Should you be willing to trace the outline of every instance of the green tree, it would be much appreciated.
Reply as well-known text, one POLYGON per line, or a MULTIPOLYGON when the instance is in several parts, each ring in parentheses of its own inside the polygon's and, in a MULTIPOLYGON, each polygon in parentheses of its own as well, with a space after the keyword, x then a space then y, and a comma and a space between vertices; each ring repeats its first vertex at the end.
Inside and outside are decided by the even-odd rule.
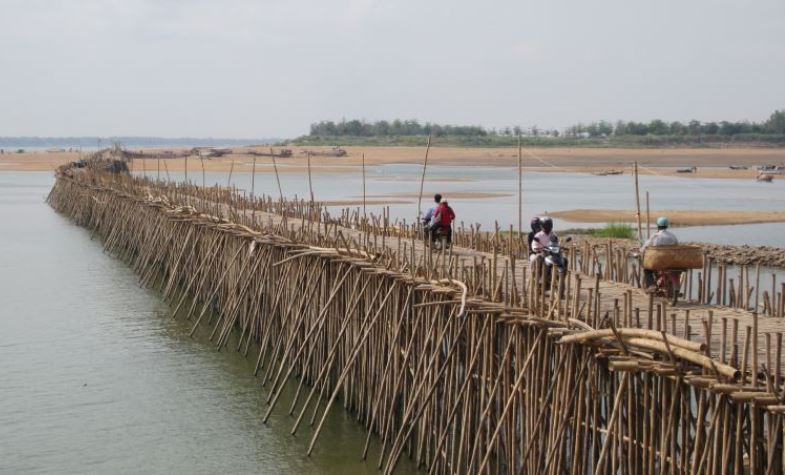
POLYGON ((657 119, 651 121, 648 125, 648 133, 655 135, 664 135, 668 134, 669 130, 668 125, 664 121, 657 119))
POLYGON ((688 131, 688 127, 678 121, 674 121, 669 124, 669 133, 672 135, 686 135, 688 131))
POLYGON ((776 110, 770 117, 765 124, 765 129, 770 133, 781 134, 785 134, 785 110, 776 110))
POLYGON ((720 126, 715 122, 709 122, 711 123, 707 123, 703 124, 702 129, 703 134, 710 135, 715 135, 719 132, 720 126))

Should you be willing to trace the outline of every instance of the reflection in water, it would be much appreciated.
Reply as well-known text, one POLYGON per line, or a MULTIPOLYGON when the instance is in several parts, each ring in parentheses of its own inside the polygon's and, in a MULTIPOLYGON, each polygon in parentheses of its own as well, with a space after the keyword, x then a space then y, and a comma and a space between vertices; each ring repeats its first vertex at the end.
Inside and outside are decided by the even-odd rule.
MULTIPOLYGON (((203 338, 188 338, 189 326, 170 317, 171 310, 154 291, 139 288, 137 278, 124 263, 102 253, 102 244, 49 208, 43 201, 53 181, 51 173, 0 173, 0 303, 0 471, 56 473, 377 473, 372 453, 367 463, 360 461, 365 435, 361 426, 337 405, 332 412, 312 457, 305 456, 310 431, 302 430, 295 438, 288 434, 293 420, 278 409, 268 424, 262 426, 266 392, 252 376, 253 365, 231 349, 219 353, 203 338)), ((404 460, 400 471, 409 471, 413 468, 404 460)))

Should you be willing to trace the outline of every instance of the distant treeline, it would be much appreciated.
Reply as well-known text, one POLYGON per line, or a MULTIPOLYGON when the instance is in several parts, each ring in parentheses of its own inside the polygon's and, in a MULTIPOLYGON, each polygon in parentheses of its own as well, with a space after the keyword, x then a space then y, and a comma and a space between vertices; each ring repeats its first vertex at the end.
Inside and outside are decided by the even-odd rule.
POLYGON ((150 147, 182 147, 205 146, 240 146, 267 143, 277 143, 280 139, 234 139, 212 138, 187 138, 137 137, 107 137, 88 136, 84 137, 0 137, 0 148, 10 149, 15 148, 87 148, 108 147, 118 143, 125 147, 137 148, 150 147))
POLYGON ((492 133, 479 126, 461 126, 443 125, 427 123, 421 124, 416 120, 397 120, 370 122, 355 120, 337 122, 327 121, 311 124, 310 129, 310 136, 339 136, 362 137, 380 137, 423 135, 444 136, 485 136, 492 133))
POLYGON ((322 121, 311 125, 309 135, 293 140, 298 144, 333 144, 339 142, 345 145, 422 145, 424 136, 431 135, 437 144, 464 146, 504 146, 516 144, 519 134, 526 145, 555 146, 616 146, 631 147, 662 146, 712 146, 722 144, 785 145, 785 111, 775 111, 765 122, 702 122, 694 120, 687 123, 658 120, 647 122, 623 121, 611 122, 603 121, 574 125, 562 131, 537 128, 507 127, 499 129, 476 126, 460 126, 429 123, 422 124, 416 120, 401 120, 369 122, 360 120, 322 121))
POLYGON ((781 111, 775 111, 765 122, 731 122, 727 121, 715 122, 702 122, 695 120, 685 123, 677 121, 667 122, 660 120, 653 120, 647 123, 630 121, 618 121, 614 123, 603 121, 574 125, 565 130, 565 135, 574 137, 583 136, 594 137, 617 136, 639 136, 652 135, 663 136, 667 135, 676 136, 717 136, 730 137, 738 135, 785 135, 785 110, 781 111))

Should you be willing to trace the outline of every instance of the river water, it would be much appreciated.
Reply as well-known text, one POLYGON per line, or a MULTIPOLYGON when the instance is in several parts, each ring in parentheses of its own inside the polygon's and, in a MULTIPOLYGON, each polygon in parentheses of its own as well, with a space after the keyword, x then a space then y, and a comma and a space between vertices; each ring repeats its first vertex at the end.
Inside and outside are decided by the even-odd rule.
MULTIPOLYGON (((425 182, 423 208, 430 205, 430 197, 436 192, 445 194, 458 216, 458 223, 481 224, 483 230, 492 230, 496 222, 505 230, 510 224, 517 225, 517 169, 508 167, 478 166, 439 166, 428 168, 425 182), (489 198, 456 198, 454 194, 464 192, 482 193, 493 192, 505 194, 489 198)), ((649 191, 651 209, 710 210, 785 210, 785 179, 775 179, 773 183, 757 183, 751 179, 704 179, 643 175, 640 179, 641 205, 645 215, 645 192, 649 191)), ((635 209, 634 184, 630 175, 610 176, 596 176, 584 173, 526 172, 523 181, 524 220, 527 224, 531 217, 555 211, 574 209, 635 209)), ((422 166, 407 164, 391 164, 367 167, 366 189, 369 199, 390 199, 406 202, 389 204, 391 217, 411 222, 416 218, 422 166)), ((785 247, 785 222, 739 225, 680 227, 675 231, 683 241, 700 241, 724 244, 785 247)), ((362 200, 362 175, 358 167, 347 167, 342 173, 313 173, 312 183, 315 200, 362 200)), ((280 177, 283 194, 288 197, 309 198, 308 174, 301 172, 287 172, 286 165, 280 165, 280 177)), ((278 188, 271 166, 258 164, 253 185, 256 193, 278 197, 278 188)), ((249 192, 252 187, 252 173, 235 173, 231 174, 231 184, 249 192)), ((230 174, 213 172, 205 175, 204 181, 208 185, 229 183, 230 174)), ((556 220, 556 228, 603 227, 602 223, 567 222, 556 220)), ((188 178, 195 183, 202 184, 202 172, 191 172, 188 178)), ((381 215, 382 205, 369 205, 367 210, 381 215)), ((170 179, 183 180, 183 173, 170 173, 170 179)), ((147 176, 154 176, 158 173, 147 170, 147 176)))
MULTIPOLYGON (((261 424, 267 392, 252 375, 253 364, 233 351, 218 352, 203 338, 189 338, 189 326, 170 317, 171 310, 155 291, 139 288, 137 276, 122 262, 102 252, 102 244, 43 203, 53 181, 52 173, 0 173, 0 438, 0 473, 377 473, 373 452, 366 463, 360 460, 366 432, 336 403, 311 458, 305 455, 310 434, 302 430, 295 438, 288 434, 293 419, 285 414, 288 402, 282 399, 268 425, 261 424)), ((412 470, 405 459, 400 471, 412 470)))

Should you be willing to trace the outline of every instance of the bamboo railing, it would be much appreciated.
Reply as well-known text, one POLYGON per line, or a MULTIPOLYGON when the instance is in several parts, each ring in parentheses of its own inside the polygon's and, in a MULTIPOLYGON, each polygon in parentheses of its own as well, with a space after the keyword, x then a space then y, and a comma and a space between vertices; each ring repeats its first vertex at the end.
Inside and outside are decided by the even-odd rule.
POLYGON ((333 217, 313 203, 245 197, 235 191, 86 171, 79 174, 60 174, 48 198, 50 205, 103 240, 106 250, 130 264, 144 286, 157 289, 172 306, 174 318, 190 321, 193 333, 202 328, 219 350, 239 351, 254 362, 256 374, 268 390, 266 419, 275 410, 293 415, 291 433, 307 433, 313 451, 327 414, 339 401, 369 433, 363 458, 371 442, 380 446, 379 468, 390 474, 404 455, 429 473, 782 473, 784 465, 780 318, 722 313, 726 310, 691 308, 691 314, 648 298, 648 309, 639 307, 628 264, 614 266, 612 248, 603 261, 590 249, 573 250, 570 271, 544 282, 541 269, 522 266, 520 243, 511 235, 484 236, 475 229, 456 233, 454 252, 435 252, 418 240, 413 226, 391 224, 388 213, 367 219, 345 212, 333 217), (284 408, 280 398, 286 380, 298 380, 297 392, 284 408), (760 326, 764 327, 765 349, 759 348, 760 326), (605 273, 592 268, 604 262, 605 273))

